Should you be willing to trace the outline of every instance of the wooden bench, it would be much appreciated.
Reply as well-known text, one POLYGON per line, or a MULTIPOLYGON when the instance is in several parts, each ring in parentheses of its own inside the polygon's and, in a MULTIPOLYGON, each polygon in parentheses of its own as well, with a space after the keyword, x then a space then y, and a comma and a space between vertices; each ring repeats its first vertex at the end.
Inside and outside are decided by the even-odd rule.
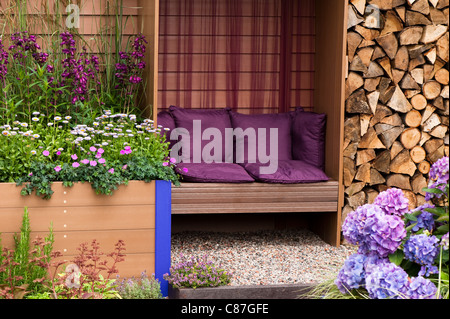
POLYGON ((172 214, 176 215, 183 214, 233 214, 256 213, 313 213, 311 229, 325 241, 334 246, 338 246, 340 241, 340 219, 338 205, 339 184, 334 179, 326 182, 297 184, 244 183, 239 184, 229 183, 192 183, 184 182, 179 186, 172 186, 172 214))

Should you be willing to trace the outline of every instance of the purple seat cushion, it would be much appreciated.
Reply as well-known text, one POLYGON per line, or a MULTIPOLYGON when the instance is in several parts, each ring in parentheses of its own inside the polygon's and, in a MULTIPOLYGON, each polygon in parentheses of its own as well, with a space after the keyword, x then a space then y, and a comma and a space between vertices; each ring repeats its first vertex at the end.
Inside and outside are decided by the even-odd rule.
POLYGON ((227 183, 233 183, 254 182, 254 180, 246 171, 243 167, 237 164, 229 163, 181 163, 177 165, 177 172, 183 177, 182 181, 194 182, 227 183))
POLYGON ((261 114, 253 115, 241 114, 236 112, 230 111, 230 116, 234 131, 236 134, 236 128, 240 128, 245 132, 246 129, 253 129, 256 134, 256 145, 250 145, 248 138, 242 136, 235 139, 235 155, 237 154, 240 143, 243 143, 244 156, 240 159, 235 157, 235 162, 240 163, 261 163, 261 160, 258 155, 258 138, 260 138, 257 130, 261 128, 265 129, 266 139, 266 155, 274 156, 270 151, 270 129, 273 128, 277 129, 278 135, 277 145, 274 146, 278 156, 278 160, 292 160, 291 135, 292 114, 288 113, 270 114, 261 114), (249 157, 249 146, 255 146, 256 154, 254 154, 255 158, 249 157))
MULTIPOLYGON (((226 154, 225 149, 225 128, 232 128, 228 109, 184 109, 174 106, 170 106, 169 111, 172 115, 175 121, 176 128, 182 128, 186 129, 188 134, 190 152, 189 157, 182 156, 181 161, 186 161, 198 163, 205 160, 202 155, 202 151, 204 147, 215 139, 214 137, 207 137, 211 140, 203 140, 201 136, 197 136, 200 141, 201 139, 200 149, 194 149, 194 120, 200 120, 201 126, 200 132, 202 135, 205 130, 209 128, 214 128, 220 131, 222 139, 220 142, 222 149, 222 153, 220 158, 215 154, 209 154, 214 157, 214 162, 223 162, 232 163, 233 157, 232 158, 233 153, 232 146, 226 154), (194 156, 194 152, 195 152, 201 156, 194 156)), ((179 139, 185 139, 184 134, 179 139)), ((209 161, 212 161, 211 157, 209 161)))
POLYGON ((324 170, 325 166, 325 144, 326 122, 326 114, 322 114, 311 112, 298 111, 294 112, 292 128, 292 155, 294 160, 300 160, 324 170))
POLYGON ((278 168, 276 172, 272 174, 262 174, 260 171, 261 166, 266 166, 266 165, 254 163, 248 163, 243 166, 245 169, 256 181, 268 183, 282 183, 286 184, 293 183, 306 183, 328 181, 329 177, 320 169, 303 161, 293 160, 278 161, 278 168))
POLYGON ((166 142, 170 142, 169 149, 177 142, 175 141, 170 140, 170 134, 173 129, 175 129, 175 122, 170 112, 166 111, 160 111, 157 115, 157 125, 162 127, 161 135, 162 134, 167 137, 166 138, 166 142), (167 129, 169 130, 163 130, 165 129, 163 128, 167 129))

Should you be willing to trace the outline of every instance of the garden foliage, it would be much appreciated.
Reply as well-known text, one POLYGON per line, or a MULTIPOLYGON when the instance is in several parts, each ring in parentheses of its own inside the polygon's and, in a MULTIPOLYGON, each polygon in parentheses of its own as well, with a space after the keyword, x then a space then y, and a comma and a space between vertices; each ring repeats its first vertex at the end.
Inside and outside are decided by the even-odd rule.
POLYGON ((174 164, 169 157, 168 144, 165 140, 164 128, 155 125, 153 120, 141 117, 136 102, 136 94, 142 90, 143 82, 142 73, 145 66, 144 56, 147 42, 142 35, 136 35, 128 52, 120 51, 114 66, 103 66, 103 68, 114 68, 115 75, 111 83, 105 83, 104 73, 98 57, 87 52, 85 48, 79 50, 71 33, 60 32, 60 52, 44 53, 37 43, 36 37, 25 32, 16 32, 11 36, 9 48, 5 48, 0 37, 0 81, 1 85, 0 104, 0 182, 13 182, 24 186, 22 194, 30 194, 35 190, 40 197, 51 198, 51 182, 62 181, 67 187, 76 182, 89 182, 98 193, 110 194, 121 184, 131 180, 147 181, 160 179, 178 182, 174 164))

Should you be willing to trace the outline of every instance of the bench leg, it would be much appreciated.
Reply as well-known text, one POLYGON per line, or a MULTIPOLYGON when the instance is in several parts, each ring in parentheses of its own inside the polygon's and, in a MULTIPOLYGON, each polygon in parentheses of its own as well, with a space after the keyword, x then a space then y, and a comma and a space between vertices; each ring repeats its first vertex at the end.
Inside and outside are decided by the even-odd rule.
POLYGON ((311 230, 315 233, 322 239, 329 244, 336 247, 340 247, 340 220, 338 212, 322 212, 320 213, 315 213, 312 217, 311 215, 310 226, 311 230))

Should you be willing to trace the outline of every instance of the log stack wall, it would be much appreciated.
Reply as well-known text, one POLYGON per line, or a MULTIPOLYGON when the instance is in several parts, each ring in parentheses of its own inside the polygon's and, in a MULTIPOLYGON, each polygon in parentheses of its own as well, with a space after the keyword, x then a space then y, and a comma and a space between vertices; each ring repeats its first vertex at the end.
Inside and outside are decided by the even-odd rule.
POLYGON ((378 193, 392 187, 401 188, 410 201, 411 208, 424 203, 424 193, 421 189, 426 186, 430 166, 438 159, 449 154, 449 31, 449 0, 349 0, 347 45, 348 67, 345 91, 345 112, 343 180, 345 188, 345 196, 342 222, 348 212, 363 204, 372 202, 378 193))

